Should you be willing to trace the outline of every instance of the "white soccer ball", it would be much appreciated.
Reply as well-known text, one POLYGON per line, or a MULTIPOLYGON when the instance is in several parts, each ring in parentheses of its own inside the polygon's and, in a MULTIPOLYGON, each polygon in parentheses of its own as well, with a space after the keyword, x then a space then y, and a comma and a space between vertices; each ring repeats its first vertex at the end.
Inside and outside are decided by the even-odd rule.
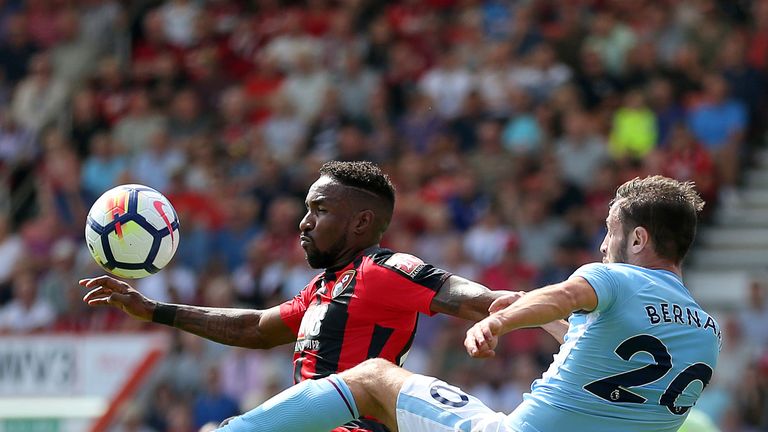
POLYGON ((142 278, 157 272, 168 264, 177 250, 179 243, 179 223, 177 215, 169 200, 159 192, 146 186, 136 184, 120 185, 106 192, 94 203, 89 212, 85 230, 85 239, 91 254, 99 265, 112 274, 125 278, 142 278))

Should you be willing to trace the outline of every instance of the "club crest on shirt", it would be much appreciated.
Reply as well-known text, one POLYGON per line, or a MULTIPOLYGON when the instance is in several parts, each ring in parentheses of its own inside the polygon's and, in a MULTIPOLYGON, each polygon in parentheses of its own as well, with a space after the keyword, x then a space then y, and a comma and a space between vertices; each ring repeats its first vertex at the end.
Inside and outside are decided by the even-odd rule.
POLYGON ((424 266, 424 262, 419 258, 409 254, 403 253, 395 253, 385 261, 385 265, 389 266, 396 269, 412 278, 424 266))
POLYGON ((342 293, 355 277, 356 271, 354 270, 348 270, 341 275, 338 280, 335 284, 332 291, 332 297, 335 297, 342 293))

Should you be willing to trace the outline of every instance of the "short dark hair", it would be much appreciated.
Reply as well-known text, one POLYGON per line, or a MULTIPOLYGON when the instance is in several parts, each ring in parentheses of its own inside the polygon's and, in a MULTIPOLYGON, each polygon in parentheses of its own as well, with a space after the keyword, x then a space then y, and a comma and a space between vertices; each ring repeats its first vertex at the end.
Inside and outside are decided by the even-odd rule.
POLYGON ((658 175, 654 175, 642 179, 638 178, 628 181, 619 187, 612 203, 618 206, 620 221, 626 234, 636 227, 643 227, 648 231, 658 256, 681 263, 695 238, 698 214, 704 208, 704 202, 696 190, 694 182, 683 182, 658 175))
POLYGON ((378 166, 373 163, 365 161, 344 162, 342 161, 329 161, 322 165, 319 171, 321 175, 329 176, 333 178, 343 185, 360 189, 371 193, 385 200, 389 206, 390 210, 394 208, 395 198, 395 189, 388 175, 384 174, 378 166))

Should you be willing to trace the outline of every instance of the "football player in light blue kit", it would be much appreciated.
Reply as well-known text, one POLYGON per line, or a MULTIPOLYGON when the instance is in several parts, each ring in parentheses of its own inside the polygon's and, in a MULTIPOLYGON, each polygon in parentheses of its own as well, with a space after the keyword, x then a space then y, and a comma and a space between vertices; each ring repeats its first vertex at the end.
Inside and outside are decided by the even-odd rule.
POLYGON ((720 326, 692 298, 681 280, 681 264, 695 236, 697 215, 704 205, 692 185, 659 176, 625 182, 618 190, 607 217, 607 233, 601 248, 604 263, 585 265, 564 282, 536 290, 515 301, 515 297, 497 299, 491 307, 492 314, 468 330, 465 345, 471 357, 493 357, 499 336, 518 328, 559 324, 562 346, 548 370, 532 386, 521 405, 509 415, 493 412, 477 399, 438 379, 411 373, 384 360, 374 358, 340 374, 288 390, 243 416, 248 422, 232 422, 239 427, 221 429, 228 431, 327 431, 361 414, 377 418, 394 431, 547 432, 562 430, 578 432, 676 432, 713 374, 720 346, 720 326), (322 415, 301 416, 308 405, 322 410, 322 415))

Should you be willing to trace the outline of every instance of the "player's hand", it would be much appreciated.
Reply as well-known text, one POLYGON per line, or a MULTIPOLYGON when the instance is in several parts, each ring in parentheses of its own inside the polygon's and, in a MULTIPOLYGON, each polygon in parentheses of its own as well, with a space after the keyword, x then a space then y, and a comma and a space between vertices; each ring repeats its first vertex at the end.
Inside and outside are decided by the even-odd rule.
POLYGON ((494 300, 489 307, 488 312, 491 314, 500 311, 504 309, 518 300, 525 295, 526 291, 513 291, 494 300))
POLYGON ((495 356, 495 349, 498 343, 498 337, 501 331, 502 323, 496 315, 492 315, 480 321, 468 330, 464 344, 468 354, 473 357, 478 358, 489 358, 495 356))
POLYGON ((146 321, 151 321, 154 306, 154 302, 147 298, 128 284, 124 282, 108 276, 103 276, 95 278, 80 279, 79 284, 84 287, 91 289, 82 299, 90 306, 113 306, 138 319, 146 321))

